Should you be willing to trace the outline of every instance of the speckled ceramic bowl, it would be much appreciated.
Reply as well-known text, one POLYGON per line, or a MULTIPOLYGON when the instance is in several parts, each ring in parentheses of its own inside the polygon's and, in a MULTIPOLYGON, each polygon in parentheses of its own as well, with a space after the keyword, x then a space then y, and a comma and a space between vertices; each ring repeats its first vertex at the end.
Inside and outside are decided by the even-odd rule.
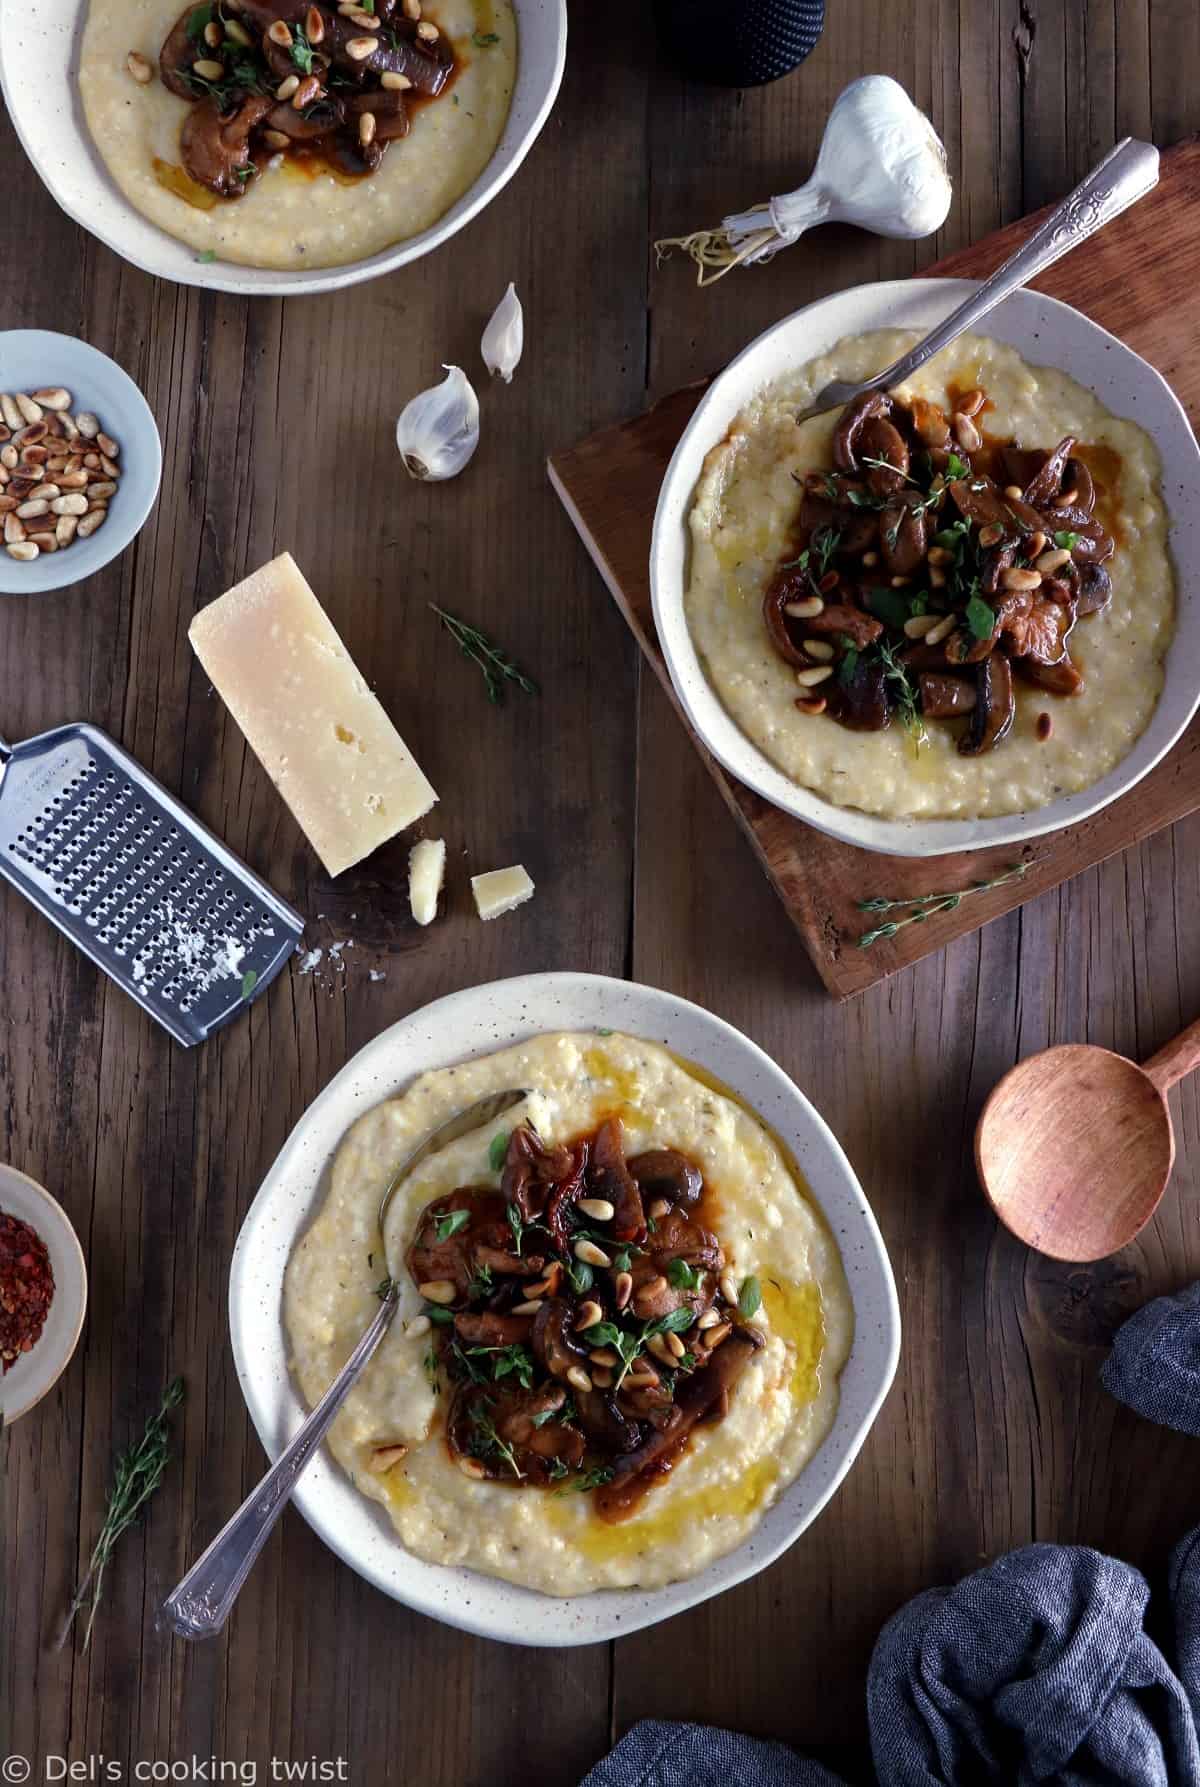
POLYGON ((61 386, 71 392, 76 410, 95 413, 104 429, 120 446, 121 477, 104 524, 87 539, 73 541, 69 547, 24 563, 0 549, 0 592, 12 595, 38 594, 80 583, 116 558, 139 533, 158 494, 163 454, 154 416, 139 388, 120 366, 86 341, 54 332, 28 329, 0 332, 0 390, 9 393, 61 386))
POLYGON ((676 695, 703 744, 729 772, 782 810, 847 843, 881 853, 924 857, 1003 845, 1016 846, 1089 817, 1134 787, 1179 739, 1200 702, 1200 450, 1184 410, 1161 375, 1125 344, 1070 306, 1036 291, 1019 290, 986 315, 977 332, 1014 346, 1030 363, 1054 365, 1093 391, 1110 412, 1137 422, 1157 443, 1164 465, 1163 495, 1170 518, 1169 546, 1175 562, 1178 605, 1176 635, 1167 655, 1164 690, 1150 722, 1124 759, 1090 787, 1025 812, 980 819, 890 819, 833 803, 788 777, 738 726, 710 684, 688 629, 684 602, 690 555, 688 518, 705 457, 757 391, 831 349, 838 340, 877 329, 910 328, 923 334, 958 305, 978 282, 941 279, 906 279, 855 287, 820 300, 776 324, 750 344, 711 385, 684 431, 664 477, 655 518, 650 567, 655 624, 676 695))
POLYGON ((296 273, 202 260, 191 247, 166 234, 134 208, 109 175, 93 145, 78 94, 79 49, 88 0, 61 0, 52 6, 8 5, 0 8, 0 81, 6 106, 25 151, 55 200, 75 221, 132 264, 151 274, 180 283, 251 295, 294 295, 336 290, 386 274, 425 255, 460 230, 498 194, 517 171, 546 122, 558 92, 564 67, 567 26, 566 0, 513 0, 519 34, 517 78, 508 119, 495 153, 476 181, 430 228, 371 257, 343 266, 296 273))
POLYGON ((7 1164, 0 1163, 0 1212, 30 1224, 47 1248, 56 1285, 42 1333, 29 1352, 21 1356, 0 1379, 0 1425, 8 1425, 30 1411, 54 1386, 72 1358, 81 1332, 87 1306, 87 1274, 81 1247, 70 1220, 58 1202, 35 1181, 7 1164))
POLYGON ((801 1091, 755 1044, 711 1013, 662 991, 601 976, 560 973, 523 976, 450 995, 399 1022, 358 1053, 305 1113, 268 1175, 242 1227, 233 1259, 230 1288, 231 1337, 241 1385, 265 1451, 274 1459, 306 1413, 290 1379, 281 1310, 284 1272, 291 1250, 321 1201, 327 1169, 346 1131, 365 1110, 400 1091, 421 1072, 494 1051, 542 1031, 618 1029, 662 1043, 708 1070, 752 1106, 793 1152, 839 1244, 855 1309, 855 1338, 842 1378, 839 1408, 831 1434, 745 1543, 688 1580, 654 1590, 610 1590, 568 1599, 548 1597, 469 1570, 428 1564, 405 1551, 380 1506, 357 1493, 338 1465, 324 1452, 309 1466, 293 1499, 326 1543, 366 1580, 409 1607, 479 1635, 519 1644, 557 1647, 608 1640, 662 1620, 721 1592, 764 1568, 790 1546, 820 1512, 849 1469, 892 1382, 899 1351, 899 1313, 891 1269, 871 1209, 838 1142, 801 1091))

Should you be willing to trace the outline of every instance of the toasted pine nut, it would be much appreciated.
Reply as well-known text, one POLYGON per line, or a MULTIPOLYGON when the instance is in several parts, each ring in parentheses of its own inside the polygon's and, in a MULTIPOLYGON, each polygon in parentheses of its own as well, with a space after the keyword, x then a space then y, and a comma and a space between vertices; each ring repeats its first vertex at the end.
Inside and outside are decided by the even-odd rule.
POLYGON ((820 695, 796 697, 794 705, 801 712, 813 716, 817 716, 825 712, 827 705, 827 697, 820 695))
POLYGON ((90 451, 84 454, 82 462, 85 468, 94 471, 98 471, 101 466, 101 462, 99 453, 95 451, 90 451))
POLYGON ((110 499, 115 493, 117 488, 116 483, 111 480, 102 480, 86 485, 87 497, 93 501, 110 499))
POLYGON ((980 546, 987 548, 999 543, 1004 537, 1004 529, 1000 524, 994 523, 981 528, 978 537, 980 546))
POLYGON ((26 539, 26 531, 22 523, 15 511, 4 514, 4 538, 6 544, 20 543, 26 539))
POLYGON ((982 437, 969 416, 960 412, 953 415, 952 424, 956 440, 964 451, 978 450, 982 445, 982 437))
POLYGON ((25 521, 45 515, 50 512, 50 503, 44 499, 32 499, 26 501, 19 506, 16 513, 21 520, 25 521))
POLYGON ((668 1349, 676 1359, 682 1358, 687 1350, 679 1335, 674 1332, 668 1332, 665 1336, 668 1349))
POLYGON ((1078 499, 1079 492, 1077 486, 1073 486, 1068 490, 1061 492, 1054 502, 1054 507, 1060 509, 1074 506, 1078 499))
POLYGON ((863 553, 861 561, 863 567, 872 568, 879 564, 879 555, 874 550, 863 553))
POLYGON ((820 661, 832 661, 834 654, 834 647, 828 642, 813 638, 806 638, 803 642, 803 650, 811 657, 820 661))
POLYGON ((931 588, 940 589, 946 587, 947 579, 945 571, 938 566, 929 566, 928 571, 928 577, 931 588))
POLYGON ((615 1300, 618 1311, 623 1310, 628 1304, 632 1291, 632 1276, 627 1271, 616 1274, 615 1285, 615 1300))
POLYGON ((589 1359, 592 1364, 604 1367, 613 1367, 620 1362, 617 1354, 609 1349, 600 1348, 589 1352, 589 1359))
POLYGON ((59 387, 53 388, 40 388, 32 393, 33 400, 44 409, 55 413, 69 410, 71 402, 71 395, 66 389, 59 387))
POLYGON ((615 1207, 609 1200, 597 1198, 580 1198, 576 1207, 584 1214, 596 1221, 605 1222, 612 1220, 615 1213, 615 1207))
POLYGON ((661 1363, 673 1369, 675 1365, 675 1356, 668 1348, 664 1337, 660 1332, 652 1335, 647 1343, 648 1350, 654 1354, 661 1363))
POLYGON ((218 48, 223 40, 223 32, 220 24, 215 20, 211 20, 204 28, 203 36, 205 42, 209 47, 214 49, 218 48))
POLYGON ((232 19, 225 19, 225 33, 227 38, 240 48, 251 48, 253 41, 246 29, 239 21, 232 19))
POLYGON ((60 497, 61 493, 58 485, 52 482, 45 482, 37 485, 30 493, 30 498, 34 500, 39 499, 44 499, 51 502, 60 497))
POLYGON ((1051 737, 1053 730, 1053 719, 1049 712, 1043 711, 1038 715, 1035 725, 1035 733, 1039 742, 1045 742, 1051 737))
POLYGON ((101 508, 90 511, 80 519, 77 531, 77 538, 87 538, 99 528, 107 518, 107 509, 101 508))
POLYGON ((55 533, 39 532, 29 534, 29 539, 38 546, 41 552, 51 554, 58 550, 58 543, 55 533))
POLYGON ((1048 575, 1059 569, 1071 560, 1072 554, 1068 549, 1057 548, 1044 552, 1034 560, 1034 568, 1044 576, 1048 575))
POLYGON ((423 41, 432 43, 437 41, 440 34, 437 26, 426 21, 418 24, 416 35, 423 41))
POLYGON ((100 430, 98 419, 90 412, 80 412, 74 418, 75 425, 79 433, 89 440, 95 439, 100 430))
POLYGON ((120 446, 113 438, 101 431, 96 435, 96 443, 102 455, 106 455, 111 459, 119 459, 120 451, 120 446))
POLYGON ((1001 587, 1011 590, 1020 591, 1032 590, 1038 588, 1042 581, 1041 573, 1031 568, 1009 567, 1002 571, 1000 577, 1001 587))
POLYGON ((57 516, 70 516, 81 517, 87 513, 89 506, 88 498, 84 494, 76 492, 58 497, 50 502, 51 511, 57 516))
POLYGON ((927 644, 939 644, 954 630, 957 623, 957 616, 951 614, 937 620, 935 625, 928 630, 924 637, 927 644))
POLYGON ((380 84, 384 89, 402 91, 410 89, 412 85, 410 78, 396 71, 386 70, 380 74, 380 84))
POLYGON ((603 1319, 603 1308, 597 1301, 589 1299, 580 1305, 573 1325, 574 1331, 583 1332, 603 1319))
POLYGON ((291 101, 292 108, 298 112, 314 102, 320 95, 322 91, 321 83, 317 75, 308 75, 301 82, 291 101))
POLYGON ((827 679, 833 673, 831 665, 821 665, 797 671, 797 682, 805 688, 813 687, 827 679))
POLYGON ((665 1198, 660 1198, 653 1201, 646 1212, 649 1219, 656 1222, 664 1218, 670 1211, 672 1207, 670 1201, 665 1198))
POLYGON ((1048 543, 1046 534, 1042 531, 1038 530, 1028 537, 1024 544, 1023 553, 1031 561, 1036 561, 1038 555, 1044 551, 1048 543))
POLYGON ((449 1280, 441 1279, 420 1283, 417 1288, 419 1293, 426 1301, 442 1306, 452 1303, 457 1295, 455 1284, 449 1280))
POLYGON ((310 5, 307 10, 305 20, 305 36, 310 45, 318 44, 323 41, 325 33, 323 17, 318 7, 314 5, 310 5))
POLYGON ((732 1323, 724 1322, 710 1329, 705 1336, 705 1343, 708 1350, 713 1350, 725 1341, 732 1331, 732 1323))
MULTIPOLYGON (((43 411, 40 405, 25 393, 17 392, 15 396, 15 402, 26 424, 35 424, 43 422, 43 411)), ((42 435, 47 431, 43 427, 42 435)))
POLYGON ((40 556, 40 549, 36 543, 30 540, 9 543, 5 548, 9 556, 15 559, 27 562, 31 561, 40 556))
POLYGON ((62 515, 56 522, 55 534, 57 542, 61 546, 69 545, 74 538, 78 527, 78 518, 72 515, 62 515))
POLYGON ((955 555, 951 550, 936 545, 929 548, 926 556, 929 564, 935 566, 943 566, 953 562, 955 555))
POLYGON ((718 1324, 721 1318, 717 1310, 709 1307, 698 1319, 696 1325, 698 1329, 702 1331, 710 1329, 718 1324))
POLYGON ((669 1288, 665 1276, 658 1275, 644 1283, 639 1289, 635 1298, 636 1303, 642 1303, 655 1300, 669 1288))
POLYGON ((0 461, 6 469, 15 470, 19 462, 20 456, 18 449, 9 443, 0 449, 0 461))
POLYGON ((575 1257, 591 1265, 599 1267, 608 1267, 612 1263, 610 1257, 592 1242, 585 1239, 576 1242, 573 1250, 575 1257))
POLYGON ((793 618, 812 618, 824 611, 825 603, 819 595, 813 596, 784 604, 784 613, 793 618))
POLYGON ((1023 491, 1021 487, 1014 484, 1004 487, 1003 494, 1011 500, 1019 500, 1023 498, 1023 491))
POLYGON ((956 407, 957 412, 970 418, 975 417, 986 401, 986 394, 983 389, 977 387, 969 391, 957 402, 956 407))
POLYGON ((432 1326, 430 1319, 427 1315, 419 1314, 411 1319, 406 1325, 405 1334, 407 1338, 419 1338, 431 1332, 432 1326))
POLYGON ((198 77, 205 81, 216 82, 221 80, 224 74, 224 66, 221 62, 208 58, 200 58, 192 64, 192 72, 198 77))
POLYGON ((0 493, 0 516, 15 511, 17 504, 17 499, 4 493, 0 493))
POLYGON ((6 425, 13 431, 21 429, 24 419, 16 405, 14 398, 9 393, 0 393, 0 412, 6 425))
POLYGON ((421 0, 403 0, 403 13, 406 18, 415 22, 420 20, 422 15, 421 0))
POLYGON ((512 1311, 513 1314, 536 1314, 543 1305, 543 1298, 531 1298, 515 1306, 512 1311))
POLYGON ((89 480, 89 474, 84 471, 64 471, 57 474, 57 481, 62 491, 69 491, 84 490, 89 480))
POLYGON ((270 24, 267 30, 267 35, 270 40, 281 47, 290 48, 293 41, 292 34, 287 24, 282 20, 277 19, 270 24))
POLYGON ((603 1390, 611 1388, 614 1382, 614 1374, 612 1370, 607 1368, 598 1368, 592 1372, 592 1380, 595 1388, 603 1390))
POLYGON ((16 433, 13 438, 15 443, 24 450, 43 441, 48 433, 48 425, 41 416, 33 419, 16 433))
POLYGON ((738 1287, 731 1274, 727 1272, 720 1277, 719 1284, 721 1295, 728 1304, 736 1306, 739 1294, 738 1287))
POLYGON ((478 1460, 460 1453, 456 1458, 456 1462, 461 1472, 469 1478, 476 1481, 483 1480, 486 1476, 486 1472, 482 1463, 478 1460))
POLYGON ((368 1466, 371 1472, 377 1474, 386 1473, 407 1454, 408 1449, 407 1445, 397 1443, 392 1445, 376 1448, 373 1452, 368 1466))
POLYGON ((571 1366, 568 1370, 566 1375, 567 1381, 574 1389, 586 1394, 594 1387, 589 1373, 580 1366, 571 1366))
MULTIPOLYGON (((300 83, 298 74, 290 74, 283 79, 275 90, 275 97, 277 101, 282 103, 291 99, 298 89, 300 83)), ((285 142, 291 140, 285 138, 285 142)))
POLYGON ((357 37, 347 41, 345 46, 347 54, 355 61, 363 61, 374 53, 377 47, 375 41, 372 37, 357 37))
POLYGON ((129 74, 140 84, 149 84, 153 78, 153 67, 149 60, 143 55, 136 51, 130 51, 126 59, 126 67, 129 74))
POLYGON ((903 630, 907 638, 915 640, 923 638, 937 623, 938 616, 926 613, 912 616, 903 623, 903 630))

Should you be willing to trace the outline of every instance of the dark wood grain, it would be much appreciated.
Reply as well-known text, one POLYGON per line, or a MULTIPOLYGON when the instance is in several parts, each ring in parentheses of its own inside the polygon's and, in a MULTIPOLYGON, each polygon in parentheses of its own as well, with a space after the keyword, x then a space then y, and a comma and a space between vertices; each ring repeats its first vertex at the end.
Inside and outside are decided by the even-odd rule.
POLYGON ((1085 1538, 1153 1567, 1194 1512, 1192 1451, 1116 1410, 1094 1382, 1106 1338, 1123 1309, 1198 1272, 1195 1174, 1200 1118, 1194 1089, 1174 1095, 1180 1155, 1173 1187, 1134 1251, 1079 1275, 1047 1265, 996 1233, 969 1170, 970 1125, 990 1086, 1021 1052, 1078 1036, 1144 1056, 1194 1015, 1200 995, 1200 828, 1194 819, 1079 877, 841 1009, 823 997, 792 930, 653 680, 544 479, 543 456, 710 372, 775 317, 852 280, 907 273, 1061 194, 1120 130, 1177 138, 1200 125, 1200 33, 1186 0, 937 0, 919 9, 836 0, 820 47, 795 77, 741 97, 684 87, 659 60, 642 10, 574 4, 567 87, 520 177, 456 242, 399 275, 328 299, 244 302, 163 287, 124 266, 60 215, 25 165, 8 126, 3 321, 79 332, 120 359, 150 396, 167 448, 163 496, 135 549, 84 588, 0 605, 0 730, 17 737, 77 715, 105 724, 311 918, 314 941, 354 936, 345 976, 287 978, 200 1053, 182 1055, 13 896, 0 893, 0 1149, 62 1196, 90 1255, 93 1304, 80 1353, 50 1399, 0 1439, 6 1502, 0 1566, 0 1751, 114 1757, 348 1757, 351 1780, 403 1779, 421 1787, 567 1787, 639 1713, 703 1716, 853 1753, 862 1745, 862 1674, 879 1622, 907 1595, 1028 1537, 1085 1538), (714 1604, 614 1648, 547 1654, 494 1647, 408 1613, 364 1586, 289 1515, 261 1561, 225 1640, 194 1650, 164 1639, 152 1624, 158 1599, 262 1468, 228 1352, 225 1300, 233 1237, 263 1173, 299 1114, 357 1046, 430 996, 506 973, 549 966, 628 972, 701 1000, 754 1035, 808 1089, 851 1153, 880 1215, 903 1292, 906 1340, 900 1380, 861 1461, 816 1527, 772 1570, 714 1604), (538 898, 514 918, 479 928, 457 887, 446 920, 419 936, 406 920, 402 845, 329 884, 191 661, 183 633, 194 607, 283 545, 293 549, 443 795, 438 821, 461 868, 526 860, 538 898), (892 244, 837 229, 705 294, 679 263, 652 270, 647 244, 795 183, 809 169, 827 107, 847 79, 876 68, 901 78, 943 129, 958 176, 953 214, 934 244, 892 244), (515 276, 529 315, 527 358, 511 389, 483 391, 485 444, 461 484, 420 491, 400 474, 390 433, 399 405, 450 357, 471 363, 485 314, 515 276), (49 1651, 48 1639, 95 1531, 111 1459, 180 1368, 190 1382, 176 1462, 143 1530, 127 1537, 91 1653, 49 1651), (543 697, 496 711, 424 614, 431 595, 485 623, 542 681, 543 697))
MULTIPOLYGON (((1154 834, 1200 807, 1200 721, 1167 757, 1132 793, 1087 821, 1019 848, 1009 845, 927 859, 880 858, 826 835, 781 811, 732 776, 707 753, 678 704, 653 623, 648 563, 657 491, 670 458, 708 383, 700 380, 661 400, 642 417, 603 430, 550 459, 550 477, 647 659, 792 919, 825 986, 838 998, 859 992, 1133 843, 1154 834), (1019 863, 1024 875, 933 919, 861 949, 857 940, 874 922, 859 907, 865 892, 900 899, 963 889, 1001 877, 1019 863)), ((1158 189, 1091 243, 1061 261, 1036 282, 1038 289, 1068 300, 1162 368, 1170 367, 1176 393, 1191 415, 1200 417, 1200 373, 1191 354, 1200 308, 1200 144, 1192 143, 1169 152, 1158 189)), ((1036 226, 1037 216, 1011 225, 933 265, 930 273, 979 278, 995 270, 1036 226)))

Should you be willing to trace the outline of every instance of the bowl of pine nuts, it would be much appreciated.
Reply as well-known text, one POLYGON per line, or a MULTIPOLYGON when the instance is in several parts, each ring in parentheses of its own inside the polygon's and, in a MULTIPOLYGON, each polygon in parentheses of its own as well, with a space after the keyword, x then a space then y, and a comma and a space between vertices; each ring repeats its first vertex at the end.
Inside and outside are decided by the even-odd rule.
POLYGON ((140 390, 120 367, 94 347, 75 338, 42 330, 0 331, 0 592, 13 595, 42 593, 81 582, 117 557, 139 532, 157 496, 161 473, 161 445, 155 420, 140 390))

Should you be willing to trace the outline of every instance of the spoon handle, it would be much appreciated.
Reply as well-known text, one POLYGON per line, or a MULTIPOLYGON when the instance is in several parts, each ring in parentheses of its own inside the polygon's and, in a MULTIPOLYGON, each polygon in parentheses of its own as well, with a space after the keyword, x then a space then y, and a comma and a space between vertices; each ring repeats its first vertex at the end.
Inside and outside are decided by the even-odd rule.
POLYGON ((936 353, 980 321, 995 306, 1092 235, 1153 188, 1159 178, 1159 154, 1152 145, 1127 137, 1117 144, 1090 173, 1052 212, 1031 237, 959 306, 906 355, 882 373, 863 384, 862 389, 888 388, 907 379, 936 353))
POLYGON ((313 1456, 347 1396, 389 1328, 399 1303, 399 1289, 393 1284, 378 1313, 330 1386, 266 1475, 163 1603, 164 1621, 181 1637, 199 1639, 214 1636, 222 1629, 257 1556, 268 1539, 301 1474, 313 1456))
POLYGON ((1200 1018, 1142 1064, 1143 1070, 1155 1085, 1158 1091, 1164 1095, 1179 1081, 1200 1066, 1200 1018))

